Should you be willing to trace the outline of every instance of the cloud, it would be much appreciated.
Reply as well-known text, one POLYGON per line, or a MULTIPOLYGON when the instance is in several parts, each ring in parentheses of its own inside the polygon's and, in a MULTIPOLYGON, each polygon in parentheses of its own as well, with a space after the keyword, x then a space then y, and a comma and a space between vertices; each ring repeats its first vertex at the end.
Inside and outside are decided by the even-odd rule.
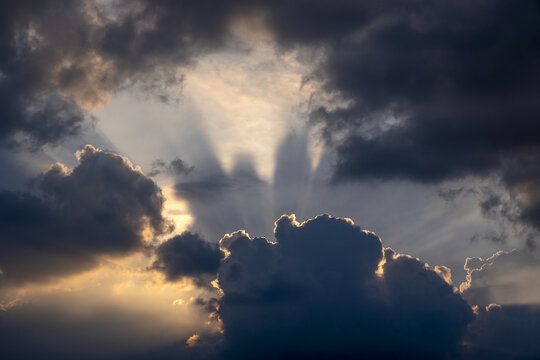
POLYGON ((467 272, 467 280, 460 285, 462 295, 470 304, 486 306, 492 303, 503 304, 536 304, 540 303, 540 280, 540 261, 532 252, 525 250, 513 250, 508 252, 500 251, 486 259, 477 257, 467 258, 464 267, 467 272))
MULTIPOLYGON (((402 178, 426 182, 499 173, 523 209, 522 220, 538 228, 538 197, 532 189, 539 177, 529 166, 517 182, 511 179, 512 165, 538 156, 540 147, 536 117, 540 115, 536 99, 538 88, 536 63, 540 55, 536 30, 540 12, 537 2, 530 0, 511 5, 502 0, 457 4, 450 1, 429 2, 419 1, 405 7, 398 1, 388 0, 378 5, 368 1, 298 1, 293 4, 277 1, 178 1, 122 1, 112 4, 91 1, 62 3, 38 1, 22 4, 8 2, 2 3, 2 26, 0 66, 0 109, 4 115, 0 127, 0 141, 3 145, 17 143, 24 137, 39 145, 54 142, 78 132, 87 124, 88 111, 104 105, 115 91, 130 85, 143 84, 150 93, 154 87, 167 87, 181 81, 180 70, 195 63, 199 56, 229 47, 241 49, 231 30, 236 19, 259 15, 263 20, 258 26, 264 27, 281 50, 321 49, 324 55, 313 73, 305 81, 316 80, 323 85, 318 92, 328 94, 320 98, 314 93, 310 115, 312 122, 322 124, 326 136, 336 147, 338 155, 336 177, 341 179, 402 178)), ((200 186, 185 184, 186 193, 204 194, 204 189, 225 187, 219 179, 200 186)))
POLYGON ((313 113, 314 119, 320 119, 329 132, 357 127, 339 147, 338 175, 345 177, 408 178, 423 181, 436 181, 472 174, 482 175, 499 168, 503 158, 514 155, 515 150, 538 146, 537 137, 538 127, 532 119, 538 116, 540 110, 533 98, 537 89, 535 59, 539 57, 535 28, 540 12, 537 2, 527 1, 516 6, 495 0, 462 5, 451 2, 418 2, 405 9, 390 1, 379 11, 370 13, 343 35, 338 47, 329 45, 328 60, 322 67, 327 90, 337 92, 350 101, 350 106, 329 109, 324 107, 313 113), (514 25, 508 28, 501 26, 503 20, 514 25))
POLYGON ((437 272, 419 260, 406 255, 399 255, 389 248, 384 249, 379 238, 375 234, 355 226, 351 220, 322 215, 299 224, 293 216, 282 215, 275 225, 275 244, 263 238, 250 238, 243 230, 226 236, 219 243, 229 254, 222 263, 218 278, 223 295, 219 302, 218 313, 223 323, 226 354, 232 358, 249 358, 255 352, 269 358, 356 358, 360 357, 379 358, 407 357, 426 358, 438 358, 457 352, 459 342, 473 316, 472 310, 456 291, 439 273, 448 278, 448 271, 437 272))
MULTIPOLYGON (((63 87, 54 76, 61 76, 63 59, 68 63, 76 56, 80 60, 79 65, 73 65, 74 72, 88 64, 88 54, 82 46, 82 41, 88 34, 84 31, 81 10, 75 3, 61 3, 56 6, 50 1, 34 1, 24 4, 7 1, 0 5, 1 20, 0 53, 0 110, 3 115, 0 125, 0 144, 5 146, 17 143, 24 137, 29 137, 34 144, 40 145, 51 142, 56 142, 61 138, 78 132, 82 127, 85 120, 84 111, 68 98, 63 96, 57 86, 63 87), (66 32, 65 28, 76 29, 80 31, 66 32), (74 41, 80 41, 74 49, 74 41)), ((84 80, 84 72, 79 77, 79 82, 84 80)))
POLYGON ((155 248, 157 258, 150 268, 163 272, 166 276, 167 280, 171 281, 175 281, 185 277, 189 277, 201 280, 205 275, 211 280, 215 279, 222 256, 222 253, 215 243, 209 243, 202 239, 199 235, 186 231, 181 234, 167 240, 155 248))
POLYGON ((195 168, 192 166, 188 166, 183 160, 178 157, 176 157, 168 163, 162 160, 158 159, 152 163, 152 171, 147 176, 155 176, 161 174, 166 173, 177 176, 182 175, 188 175, 195 168))
MULTIPOLYGON (((176 2, 122 1, 112 4, 91 1, 59 4, 44 1, 21 4, 10 2, 2 4, 2 26, 0 66, 0 109, 4 115, 0 127, 0 143, 5 146, 29 140, 35 145, 55 143, 89 125, 90 112, 107 103, 112 93, 127 86, 143 86, 145 92, 167 94, 167 88, 183 80, 182 70, 196 62, 199 56, 227 48, 246 49, 234 35, 233 26, 239 19, 257 16, 263 20, 255 26, 263 27, 280 50, 293 50, 313 65, 313 57, 304 55, 318 48, 323 54, 305 80, 322 84, 310 101, 310 117, 313 123, 322 124, 324 134, 337 151, 336 179, 408 179, 430 183, 470 176, 499 175, 521 209, 520 220, 538 230, 539 200, 535 190, 538 179, 534 166, 540 147, 536 118, 540 113, 536 98, 538 87, 536 63, 540 53, 535 29, 540 11, 537 3, 533 0, 510 5, 502 0, 456 4, 452 2, 416 2, 405 8, 400 2, 388 0, 379 5, 366 1, 326 1, 285 3, 280 1, 235 1, 176 2), (519 180, 513 177, 515 165, 521 169, 519 180)), ((224 191, 228 185, 224 178, 216 177, 203 183, 186 182, 179 190, 201 197, 224 191)))
POLYGON ((170 230, 171 224, 162 214, 164 198, 157 184, 132 165, 127 158, 116 154, 102 151, 88 145, 76 154, 79 164, 70 171, 61 164, 56 164, 33 181, 38 193, 0 191, 0 266, 4 272, 2 279, 9 282, 39 281, 88 269, 95 265, 101 255, 121 256, 143 248, 145 236, 164 233, 170 230))
POLYGON ((469 326, 468 333, 464 340, 466 351, 464 355, 464 359, 537 359, 540 353, 540 346, 536 340, 537 335, 540 331, 540 310, 538 306, 503 306, 492 304, 488 306, 475 308, 476 315, 475 319, 469 326))
MULTIPOLYGON (((535 149, 525 149, 516 157, 507 159, 503 165, 503 170, 502 181, 509 190, 511 203, 519 209, 517 218, 530 225, 536 229, 540 229, 540 172, 537 165, 540 160, 540 153, 535 149)), ((530 239, 528 245, 534 247, 534 241, 530 239)))
MULTIPOLYGON (((501 176, 522 210, 521 220, 539 230, 539 203, 536 191, 539 178, 535 167, 540 151, 538 116, 540 111, 536 97, 539 88, 537 64, 540 58, 537 27, 540 16, 540 7, 536 1, 525 1, 517 5, 498 0, 458 3, 447 1, 420 1, 404 6, 392 0, 376 5, 367 2, 334 5, 340 10, 336 18, 324 20, 325 15, 334 11, 333 6, 323 2, 304 10, 304 18, 288 26, 279 20, 273 20, 283 26, 273 28, 284 45, 314 43, 324 47, 326 57, 312 77, 323 82, 322 91, 331 98, 312 105, 311 122, 322 125, 324 135, 337 150, 336 179, 404 179, 430 183, 473 176, 501 176), (514 168, 520 168, 520 179, 514 179, 514 168), (307 26, 321 21, 322 26, 307 26)), ((284 10, 284 20, 297 14, 294 9, 284 10)))

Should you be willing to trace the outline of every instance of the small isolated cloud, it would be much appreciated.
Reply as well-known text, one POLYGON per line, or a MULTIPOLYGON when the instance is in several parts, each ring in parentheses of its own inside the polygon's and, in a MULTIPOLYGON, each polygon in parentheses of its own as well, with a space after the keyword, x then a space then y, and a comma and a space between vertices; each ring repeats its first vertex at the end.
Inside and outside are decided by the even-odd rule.
POLYGON ((76 153, 80 164, 70 170, 61 164, 56 164, 33 181, 38 193, 0 191, 0 266, 3 272, 1 276, 5 281, 13 282, 46 280, 51 277, 64 275, 88 269, 95 265, 101 255, 122 256, 144 247, 145 231, 149 234, 166 233, 172 225, 162 214, 164 198, 157 184, 132 165, 128 159, 116 154, 102 151, 88 145, 76 153))
POLYGON ((162 160, 158 159, 152 163, 152 170, 147 174, 150 176, 155 176, 161 174, 169 174, 175 176, 186 175, 190 173, 194 168, 194 167, 186 164, 183 160, 178 157, 176 157, 168 163, 162 160))

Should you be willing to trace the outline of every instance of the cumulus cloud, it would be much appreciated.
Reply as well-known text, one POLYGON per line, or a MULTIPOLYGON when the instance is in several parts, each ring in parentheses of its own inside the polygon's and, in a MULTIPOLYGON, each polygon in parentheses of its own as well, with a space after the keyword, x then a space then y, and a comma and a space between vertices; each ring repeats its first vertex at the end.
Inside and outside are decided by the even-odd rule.
POLYGON ((221 266, 218 278, 223 295, 219 301, 218 313, 223 323, 226 354, 233 358, 251 358, 254 353, 267 358, 393 358, 397 357, 438 358, 455 353, 466 326, 473 317, 472 310, 451 285, 437 272, 418 259, 398 254, 388 248, 384 249, 379 238, 375 234, 355 226, 351 220, 334 218, 325 214, 299 224, 293 216, 284 215, 275 224, 275 243, 262 238, 250 238, 243 230, 226 236, 219 242, 228 254, 221 266))
POLYGON ((503 306, 492 304, 488 306, 475 308, 476 318, 470 323, 467 334, 464 340, 465 350, 463 357, 467 359, 537 359, 540 353, 540 345, 536 339, 540 329, 540 307, 536 306, 503 306))
POLYGON ((59 3, 55 7, 53 1, 34 1, 23 4, 7 0, 0 5, 1 20, 0 51, 0 109, 3 115, 0 124, 0 144, 7 145, 19 142, 21 137, 29 137, 33 143, 42 144, 58 141, 62 137, 76 133, 81 129, 85 119, 84 111, 71 100, 63 96, 57 86, 62 87, 62 82, 67 87, 68 83, 83 82, 86 74, 81 68, 88 64, 89 53, 81 46, 88 34, 84 29, 85 22, 78 4, 65 2, 59 3), (72 72, 72 81, 57 82, 64 72, 63 67, 72 72), (67 32, 64 28, 79 29, 79 32, 67 32), (71 63, 75 56, 81 61, 76 64, 71 63))
POLYGON ((147 174, 150 176, 154 176, 165 173, 172 175, 186 175, 190 173, 194 168, 194 167, 186 164, 183 160, 178 157, 176 157, 168 163, 162 160, 158 159, 152 163, 152 169, 150 173, 147 174))
POLYGON ((167 240, 158 246, 155 250, 157 258, 150 268, 163 272, 169 281, 175 281, 185 277, 197 278, 201 284, 204 277, 211 280, 215 279, 222 256, 222 253, 216 244, 207 242, 198 235, 187 231, 181 234, 167 240))
MULTIPOLYGON (((322 67, 328 91, 338 92, 351 101, 349 106, 332 109, 321 108, 312 115, 324 124, 329 132, 349 127, 360 127, 339 148, 338 175, 346 177, 397 177, 428 181, 434 181, 471 174, 482 174, 500 167, 502 158, 514 156, 516 150, 539 146, 536 137, 531 135, 539 130, 533 118, 538 117, 539 109, 533 95, 537 89, 535 60, 539 55, 535 29, 540 12, 537 2, 526 1, 517 5, 497 0, 482 2, 471 2, 465 5, 449 2, 417 2, 405 9, 392 1, 356 20, 347 32, 340 35, 343 40, 338 46, 329 45, 328 60, 322 67), (502 27, 502 23, 512 23, 511 28, 502 27)), ((314 31, 322 40, 325 34, 314 31)))
POLYGON ((125 255, 144 247, 145 236, 166 233, 173 226, 162 214, 164 199, 160 189, 154 181, 146 176, 126 158, 116 154, 102 151, 88 145, 76 154, 80 164, 70 170, 61 164, 56 164, 33 181, 38 193, 0 191, 0 266, 3 270, 2 279, 9 282, 36 281, 89 269, 97 263, 100 255, 125 255))

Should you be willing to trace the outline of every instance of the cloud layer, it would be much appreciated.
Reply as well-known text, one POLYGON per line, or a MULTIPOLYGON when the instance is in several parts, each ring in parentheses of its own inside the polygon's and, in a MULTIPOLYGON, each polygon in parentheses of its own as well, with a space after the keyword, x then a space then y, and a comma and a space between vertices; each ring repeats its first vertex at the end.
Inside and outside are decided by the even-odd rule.
POLYGON ((405 7, 400 1, 387 0, 377 4, 367 1, 297 1, 293 4, 282 1, 163 1, 158 3, 141 0, 104 3, 95 1, 75 2, 35 1, 23 4, 7 0, 2 5, 2 26, 0 66, 0 109, 4 115, 0 127, 0 142, 5 146, 28 140, 37 145, 52 143, 79 132, 91 115, 88 111, 104 105, 116 90, 137 84, 166 101, 169 87, 182 81, 181 70, 195 63, 200 56, 227 48, 245 49, 246 45, 234 36, 234 25, 255 17, 262 19, 251 31, 266 31, 281 51, 298 51, 299 58, 313 65, 312 50, 319 50, 323 55, 315 62, 316 68, 305 80, 321 84, 313 94, 309 112, 312 123, 321 124, 326 138, 337 151, 336 179, 410 179, 422 182, 436 182, 468 176, 500 175, 522 210, 521 220, 538 229, 538 175, 534 168, 540 149, 538 119, 540 110, 536 100, 540 75, 536 65, 540 57, 538 28, 540 9, 536 1, 528 0, 514 5, 502 0, 476 1, 460 4, 450 1, 417 1, 405 7), (519 179, 513 175, 516 165, 521 169, 519 179))

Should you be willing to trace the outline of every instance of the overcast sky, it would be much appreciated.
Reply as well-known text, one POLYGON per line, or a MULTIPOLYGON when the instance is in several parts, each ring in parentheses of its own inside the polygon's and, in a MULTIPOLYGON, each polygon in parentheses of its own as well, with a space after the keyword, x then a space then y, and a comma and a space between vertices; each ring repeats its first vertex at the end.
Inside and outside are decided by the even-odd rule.
POLYGON ((279 1, 211 0, 187 1, 107 0, 8 0, 0 2, 0 354, 7 359, 537 359, 540 354, 540 249, 540 2, 531 0, 409 1, 317 0, 279 1))

